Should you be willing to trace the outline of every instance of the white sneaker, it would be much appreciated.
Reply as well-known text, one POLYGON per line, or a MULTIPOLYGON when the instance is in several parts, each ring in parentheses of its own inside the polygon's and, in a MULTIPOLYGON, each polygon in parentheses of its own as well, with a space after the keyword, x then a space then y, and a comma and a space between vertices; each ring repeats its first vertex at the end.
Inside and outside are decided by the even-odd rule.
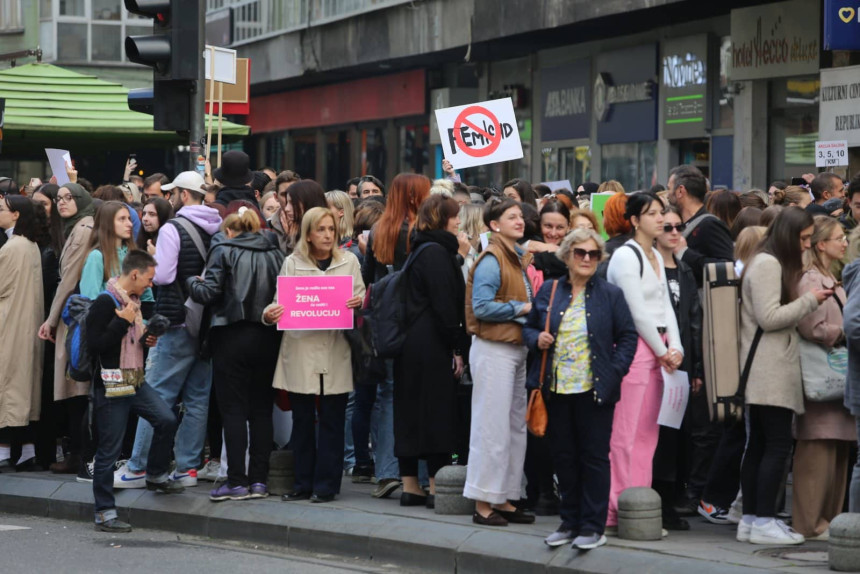
POLYGON ((738 521, 736 539, 740 542, 750 542, 750 538, 752 529, 752 524, 747 524, 742 519, 739 523, 738 521))
POLYGON ((114 483, 113 485, 115 489, 124 489, 143 488, 146 486, 145 482, 146 474, 145 472, 135 473, 129 470, 127 463, 114 472, 114 483))
POLYGON ((740 505, 736 501, 732 503, 727 515, 727 519, 730 523, 735 524, 739 524, 742 520, 742 509, 740 505))
POLYGON ((198 480, 198 473, 196 469, 191 469, 185 472, 182 472, 175 470, 169 475, 169 479, 180 484, 185 487, 193 487, 197 486, 198 480))
POLYGON ((219 460, 209 460, 201 469, 197 471, 197 479, 214 482, 217 480, 221 464, 219 460))
POLYGON ((805 538, 783 522, 775 519, 762 526, 753 525, 751 531, 749 542, 754 544, 771 545, 797 545, 805 542, 805 538))

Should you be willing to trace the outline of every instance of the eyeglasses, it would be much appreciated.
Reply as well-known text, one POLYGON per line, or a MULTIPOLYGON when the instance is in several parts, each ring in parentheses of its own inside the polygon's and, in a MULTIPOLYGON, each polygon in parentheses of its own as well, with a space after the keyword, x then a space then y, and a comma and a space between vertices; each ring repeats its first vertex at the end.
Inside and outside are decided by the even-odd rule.
POLYGON ((602 258, 602 250, 587 250, 579 248, 573 248, 573 254, 576 259, 584 260, 587 255, 590 261, 599 260, 602 258))
POLYGON ((835 238, 831 238, 826 241, 835 241, 839 243, 845 242, 847 241, 847 237, 845 235, 841 235, 841 236, 835 238))
POLYGON ((59 204, 61 203, 65 203, 73 201, 73 197, 70 193, 66 195, 58 195, 55 200, 55 203, 59 204))
POLYGON ((680 233, 686 230, 686 223, 680 223, 675 225, 669 224, 663 224, 663 231, 666 233, 670 233, 674 230, 680 233))

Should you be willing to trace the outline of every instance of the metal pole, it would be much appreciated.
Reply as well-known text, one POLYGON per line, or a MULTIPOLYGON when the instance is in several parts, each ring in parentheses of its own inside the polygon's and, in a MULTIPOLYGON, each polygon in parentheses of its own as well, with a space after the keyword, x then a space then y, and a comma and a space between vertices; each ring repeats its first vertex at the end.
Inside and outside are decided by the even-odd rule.
POLYGON ((188 169, 198 171, 202 177, 205 171, 205 157, 203 153, 203 147, 205 128, 205 99, 204 95, 205 87, 205 72, 203 56, 205 41, 205 12, 206 0, 196 0, 198 5, 198 31, 196 56, 199 60, 197 79, 191 107, 192 116, 191 121, 188 169))

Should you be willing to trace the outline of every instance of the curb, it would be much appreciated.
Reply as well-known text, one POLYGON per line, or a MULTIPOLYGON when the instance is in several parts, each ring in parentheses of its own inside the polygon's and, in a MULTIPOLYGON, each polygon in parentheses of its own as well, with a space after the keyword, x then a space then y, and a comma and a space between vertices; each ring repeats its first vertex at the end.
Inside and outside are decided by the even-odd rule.
MULTIPOLYGON (((479 573, 505 574, 558 573, 606 574, 624 572, 672 574, 748 574, 770 572, 774 570, 713 562, 609 545, 593 552, 580 552, 567 547, 551 551, 542 544, 539 537, 485 528, 300 504, 274 504, 262 500, 213 504, 206 497, 191 495, 161 495, 135 489, 115 492, 119 519, 131 522, 134 527, 162 530, 201 537, 252 542, 393 564, 406 568, 418 568, 423 571, 464 574, 479 573)), ((59 519, 89 522, 93 520, 92 485, 0 474, 0 511, 59 519)))

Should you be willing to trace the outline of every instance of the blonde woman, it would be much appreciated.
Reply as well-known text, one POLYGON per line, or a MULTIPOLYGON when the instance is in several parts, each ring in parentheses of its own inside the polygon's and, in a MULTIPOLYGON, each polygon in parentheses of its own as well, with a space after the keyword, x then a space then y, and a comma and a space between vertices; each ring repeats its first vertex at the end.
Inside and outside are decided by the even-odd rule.
MULTIPOLYGON (((855 421, 841 400, 829 402, 812 402, 804 399, 804 413, 796 417, 792 512, 794 529, 809 539, 828 539, 829 522, 841 512, 846 489, 851 446, 857 441, 855 421)), ((798 330, 800 336, 829 350, 845 344, 842 308, 846 300, 846 294, 830 270, 833 262, 843 258, 848 245, 845 233, 838 219, 825 215, 816 216, 810 249, 804 252, 804 271, 797 289, 801 293, 814 288, 833 290, 833 295, 824 301, 817 309, 799 321, 798 330)))
MULTIPOLYGON (((331 502, 340 489, 343 462, 345 418, 348 395, 353 389, 353 376, 349 343, 341 330, 314 330, 310 331, 287 331, 283 337, 275 373, 273 387, 288 391, 293 415, 292 446, 295 458, 295 490, 283 496, 284 501, 310 500, 317 503, 331 502)), ((352 253, 338 248, 335 215, 328 208, 311 208, 302 217, 300 238, 292 255, 285 260, 280 272, 280 276, 351 276, 353 280, 352 296, 342 303, 349 313, 361 305, 365 291, 358 260, 352 253)), ((263 311, 263 324, 274 325, 284 313, 284 307, 275 300, 263 311)))
POLYGON ((462 268, 464 280, 468 279, 469 272, 480 253, 481 249, 481 241, 480 236, 488 230, 483 220, 483 206, 472 204, 465 204, 460 207, 459 220, 460 218, 460 231, 465 233, 471 246, 468 253, 464 258, 462 268))
POLYGON ((348 194, 339 190, 333 190, 325 193, 327 203, 335 218, 335 223, 337 230, 338 240, 338 244, 341 249, 347 249, 351 246, 352 242, 354 227, 354 204, 348 194))
POLYGON ((763 226, 752 226, 746 228, 740 232, 735 242, 734 256, 735 260, 734 268, 736 276, 740 277, 746 265, 756 253, 758 247, 765 235, 767 228, 763 226))

